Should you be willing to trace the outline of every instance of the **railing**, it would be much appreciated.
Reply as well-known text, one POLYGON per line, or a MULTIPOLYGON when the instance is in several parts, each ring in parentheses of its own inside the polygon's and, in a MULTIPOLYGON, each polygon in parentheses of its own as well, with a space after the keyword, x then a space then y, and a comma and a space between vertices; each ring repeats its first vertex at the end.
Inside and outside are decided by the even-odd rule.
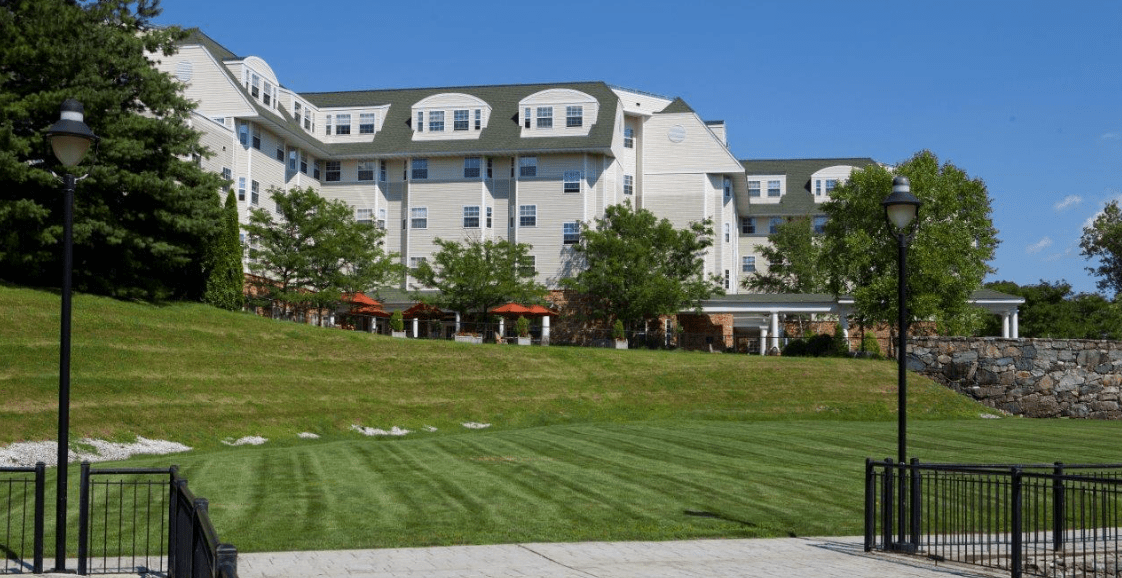
POLYGON ((187 480, 179 476, 177 466, 163 469, 110 468, 94 469, 87 462, 82 464, 79 515, 78 571, 79 575, 129 573, 165 575, 171 578, 236 578, 236 549, 220 542, 209 517, 207 500, 193 496, 187 486, 187 480))
POLYGON ((0 536, 0 554, 3 558, 2 573, 30 573, 41 574, 43 570, 44 521, 45 464, 41 461, 33 467, 0 467, 0 536))
POLYGON ((1071 576, 1122 576, 1122 464, 1064 465, 921 464, 914 458, 910 464, 866 461, 865 500, 865 549, 909 552, 940 560, 948 560, 1008 571, 1015 578, 1025 575, 1048 577, 1071 576))

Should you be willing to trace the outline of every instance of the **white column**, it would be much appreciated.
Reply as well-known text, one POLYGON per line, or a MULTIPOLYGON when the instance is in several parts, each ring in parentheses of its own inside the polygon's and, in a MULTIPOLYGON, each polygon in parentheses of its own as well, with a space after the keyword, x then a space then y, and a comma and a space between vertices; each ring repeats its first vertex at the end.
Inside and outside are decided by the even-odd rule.
POLYGON ((1008 338, 1011 336, 1010 327, 1010 312, 1006 311, 1002 313, 1002 338, 1008 338))
POLYGON ((844 313, 839 315, 839 325, 842 332, 842 336, 848 339, 849 335, 849 331, 848 318, 844 313))
POLYGON ((763 356, 767 355, 767 349, 768 351, 767 343, 768 331, 767 327, 760 327, 760 354, 763 356))
POLYGON ((412 337, 416 339, 419 335, 419 317, 414 317, 412 326, 412 337))
POLYGON ((770 332, 771 337, 769 350, 771 347, 778 348, 779 346, 779 316, 777 312, 772 312, 770 318, 770 332))
POLYGON ((499 341, 501 342, 505 334, 505 317, 499 317, 499 324, 498 329, 499 341))
POLYGON ((1012 313, 1012 338, 1019 338, 1019 310, 1015 309, 1012 313))
POLYGON ((541 345, 548 345, 550 338, 550 316, 546 315, 542 317, 541 345))
POLYGON ((459 312, 455 312, 455 333, 458 334, 461 332, 461 316, 459 312))

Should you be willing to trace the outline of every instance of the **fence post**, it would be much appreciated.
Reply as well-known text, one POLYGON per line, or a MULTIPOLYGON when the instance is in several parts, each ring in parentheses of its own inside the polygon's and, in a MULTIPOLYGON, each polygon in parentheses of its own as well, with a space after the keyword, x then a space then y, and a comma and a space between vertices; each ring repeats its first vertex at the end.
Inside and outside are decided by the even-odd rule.
POLYGON ((233 545, 221 543, 216 548, 217 559, 216 564, 216 575, 220 578, 237 577, 237 550, 233 545))
POLYGON ((865 492, 864 496, 865 500, 864 525, 864 551, 869 553, 872 549, 874 540, 875 525, 875 488, 873 464, 871 458, 866 458, 865 465, 865 492))
POLYGON ((1064 470, 1062 462, 1055 462, 1054 466, 1053 491, 1053 523, 1052 527, 1053 537, 1053 546, 1054 550, 1058 551, 1062 549, 1064 544, 1064 523, 1066 515, 1065 492, 1065 486, 1062 477, 1064 474, 1064 470))
POLYGON ((886 458, 885 463, 884 480, 882 484, 882 522, 883 546, 885 550, 890 550, 893 538, 893 503, 895 500, 894 483, 895 473, 892 467, 893 463, 892 458, 886 458))
POLYGON ((1022 473, 1020 467, 1012 467, 1012 483, 1011 526, 1010 530, 1011 540, 1011 578, 1020 578, 1022 574, 1022 528, 1023 524, 1022 515, 1022 473))
POLYGON ((33 553, 33 572, 38 575, 43 573, 44 534, 45 518, 45 463, 41 461, 35 464, 35 491, 33 553))
POLYGON ((80 466, 79 532, 78 537, 78 560, 77 575, 88 575, 89 524, 90 508, 90 461, 83 461, 80 466))
POLYGON ((919 459, 912 457, 911 462, 910 501, 911 507, 910 512, 911 547, 913 553, 918 552, 919 542, 921 511, 921 499, 920 484, 921 478, 919 472, 919 459))

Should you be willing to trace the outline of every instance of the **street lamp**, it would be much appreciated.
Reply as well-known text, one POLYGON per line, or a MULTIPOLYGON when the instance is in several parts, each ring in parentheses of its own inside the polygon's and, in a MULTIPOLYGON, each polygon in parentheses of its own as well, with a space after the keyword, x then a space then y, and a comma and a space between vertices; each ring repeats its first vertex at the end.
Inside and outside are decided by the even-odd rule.
POLYGON ((70 170, 80 162, 91 144, 98 138, 84 122, 83 105, 74 99, 68 99, 61 104, 60 120, 53 124, 46 133, 56 157, 67 169, 63 177, 65 193, 64 206, 63 270, 61 296, 58 451, 57 471, 55 572, 65 572, 66 548, 67 485, 71 332, 71 283, 73 259, 73 209, 76 179, 70 170))
POLYGON ((906 301, 906 256, 908 243, 914 234, 914 228, 909 232, 909 227, 915 219, 923 203, 910 193, 910 183, 907 177, 897 175, 893 180, 893 192, 881 203, 885 210, 885 216, 891 230, 898 240, 898 342, 897 346, 898 366, 898 460, 899 464, 898 505, 898 517, 899 543, 902 547, 905 543, 905 506, 904 489, 906 485, 906 399, 906 342, 907 324, 906 301))

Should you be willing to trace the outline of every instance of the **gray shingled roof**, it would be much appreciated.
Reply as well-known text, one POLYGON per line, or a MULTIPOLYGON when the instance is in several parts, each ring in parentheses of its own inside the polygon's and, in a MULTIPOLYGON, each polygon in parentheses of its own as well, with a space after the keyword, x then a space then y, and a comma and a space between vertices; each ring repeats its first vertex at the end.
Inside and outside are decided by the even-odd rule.
MULTIPOLYGON (((300 97, 318 107, 353 107, 390 105, 389 111, 378 134, 368 141, 317 145, 317 149, 334 158, 365 156, 495 154, 515 152, 578 152, 592 151, 610 154, 615 117, 619 99, 605 82, 569 82, 563 83, 452 87, 309 93, 298 93, 300 97), (597 119, 585 118, 584 123, 594 123, 587 137, 552 137, 522 138, 518 102, 540 90, 568 88, 589 94, 600 103, 597 119), (478 139, 427 141, 413 142, 412 137, 412 105, 429 96, 451 92, 467 94, 487 102, 492 108, 490 119, 478 139)), ((266 108, 249 96, 246 88, 224 68, 260 115, 298 135, 306 134, 286 110, 266 108)), ((200 45, 220 61, 238 60, 242 59, 195 28, 180 45, 200 45)), ((565 122, 564 115, 555 118, 555 122, 565 122)))
POLYGON ((659 112, 659 114, 684 113, 691 113, 695 112, 684 100, 677 96, 669 105, 659 112))
POLYGON ((811 177, 817 171, 827 167, 838 165, 848 165, 860 168, 877 163, 872 158, 826 158, 824 159, 796 159, 744 160, 740 161, 744 167, 749 180, 754 175, 786 175, 787 187, 786 193, 777 204, 756 203, 749 206, 746 214, 753 216, 802 216, 821 213, 814 200, 811 177))

